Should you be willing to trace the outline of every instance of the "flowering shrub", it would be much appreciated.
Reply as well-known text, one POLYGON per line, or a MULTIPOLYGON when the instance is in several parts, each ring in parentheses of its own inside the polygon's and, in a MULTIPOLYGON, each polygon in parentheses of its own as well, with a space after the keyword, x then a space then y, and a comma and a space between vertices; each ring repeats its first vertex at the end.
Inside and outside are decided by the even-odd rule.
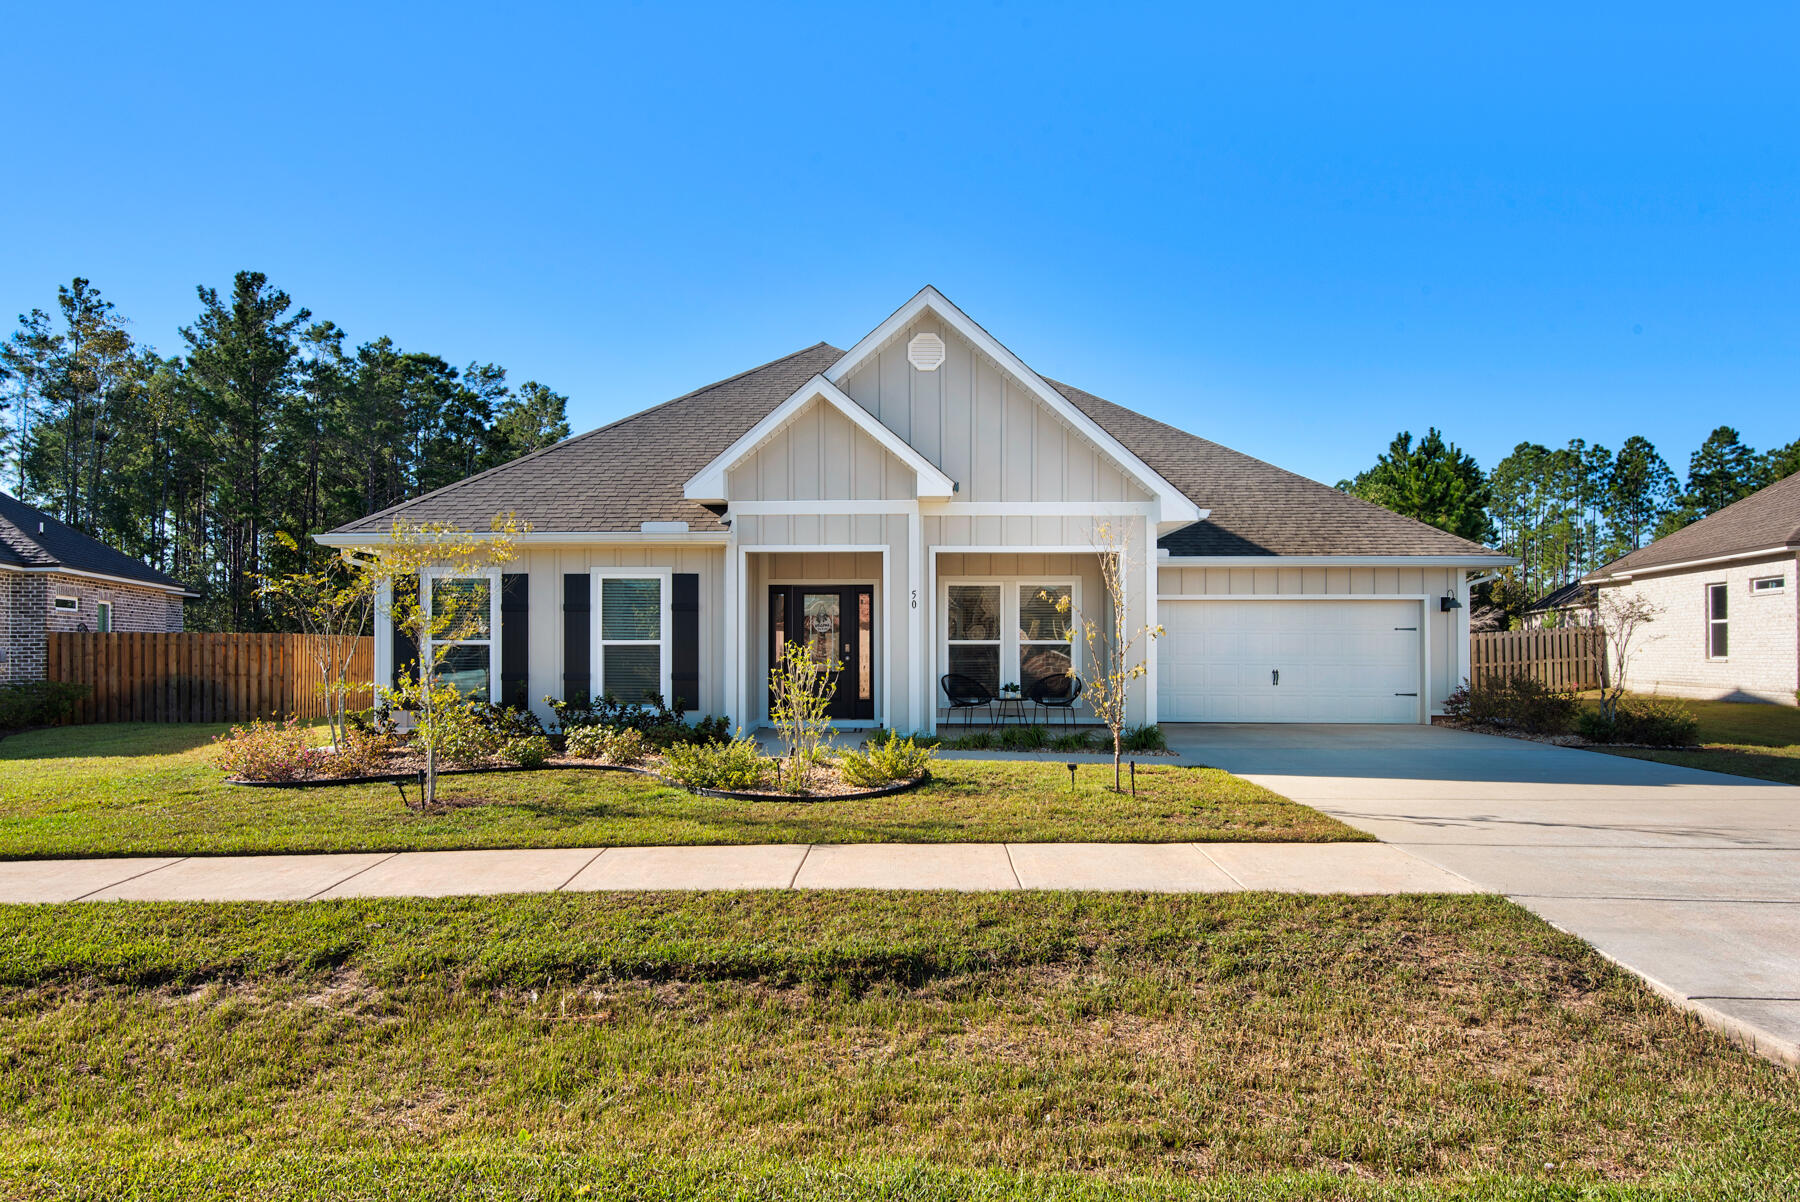
POLYGON ((347 726, 336 753, 321 756, 321 767, 324 772, 336 777, 357 777, 381 774, 389 770, 388 759, 400 746, 402 741, 397 735, 370 728, 362 728, 352 724, 347 726))
POLYGON ((583 726, 570 729, 566 735, 566 750, 570 756, 621 766, 629 766, 640 762, 648 752, 648 744, 641 732, 633 729, 618 729, 596 726, 583 726))
POLYGON ((253 721, 248 727, 234 726, 228 735, 214 737, 216 764, 238 779, 258 781, 291 781, 316 775, 326 757, 323 751, 310 745, 310 732, 292 716, 284 722, 253 721))

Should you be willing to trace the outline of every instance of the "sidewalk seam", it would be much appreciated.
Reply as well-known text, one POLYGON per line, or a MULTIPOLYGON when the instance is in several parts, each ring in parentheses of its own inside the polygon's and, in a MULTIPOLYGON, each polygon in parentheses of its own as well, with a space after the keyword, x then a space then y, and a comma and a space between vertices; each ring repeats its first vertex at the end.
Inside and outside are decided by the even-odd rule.
POLYGON ((1011 844, 1003 842, 1001 845, 1007 860, 1009 868, 1015 882, 1015 887, 1022 891, 1023 889, 1022 881, 1017 872, 1016 867, 1011 855, 1011 844))
POLYGON ((571 882, 595 862, 610 849, 606 847, 600 847, 589 859, 585 861, 563 882, 550 891, 553 892, 563 892, 571 882))
POLYGON ((1230 880, 1239 891, 1249 891, 1247 886, 1228 869, 1225 865, 1209 854, 1204 845, 1199 843, 1189 843, 1202 857, 1230 880))
POLYGON ((396 851, 371 863, 341 879, 333 882, 315 893, 307 896, 304 900, 315 900, 325 893, 347 883, 366 872, 397 857, 402 852, 396 851))
POLYGON ((799 874, 810 855, 811 851, 817 844, 808 843, 787 884, 786 889, 793 890, 799 874))
POLYGON ((191 856, 183 856, 172 860, 168 863, 160 865, 98 887, 69 900, 80 902, 95 894, 165 869, 174 867, 192 858, 191 856))

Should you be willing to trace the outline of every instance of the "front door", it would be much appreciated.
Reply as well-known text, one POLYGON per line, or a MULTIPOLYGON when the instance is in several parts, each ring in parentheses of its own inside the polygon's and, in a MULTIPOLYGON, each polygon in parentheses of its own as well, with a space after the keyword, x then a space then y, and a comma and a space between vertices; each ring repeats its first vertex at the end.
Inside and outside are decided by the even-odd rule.
POLYGON ((777 664, 783 658, 789 638, 804 640, 818 658, 825 658, 840 665, 828 711, 833 720, 873 719, 873 624, 872 587, 865 585, 779 585, 770 587, 770 665, 777 664))

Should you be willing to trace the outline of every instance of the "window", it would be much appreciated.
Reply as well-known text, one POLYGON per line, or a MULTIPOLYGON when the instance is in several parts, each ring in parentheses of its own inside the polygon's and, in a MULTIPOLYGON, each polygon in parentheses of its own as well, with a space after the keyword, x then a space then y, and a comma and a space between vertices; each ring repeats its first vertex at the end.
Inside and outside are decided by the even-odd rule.
POLYGON ((671 663, 669 640, 670 571, 638 569, 594 569, 596 603, 593 615, 594 696, 611 696, 622 703, 641 704, 657 696, 669 701, 671 663))
POLYGON ((1708 658, 1723 659, 1728 656, 1728 588, 1725 583, 1707 585, 1708 645, 1708 658))
POLYGON ((1785 591, 1785 576, 1772 576, 1752 579, 1750 583, 1751 594, 1756 595, 1776 594, 1785 591))
POLYGON ((485 701, 491 698, 491 683, 497 672, 495 661, 499 644, 493 633, 497 625, 498 588, 497 572, 477 576, 426 575, 422 583, 431 618, 431 633, 426 651, 431 656, 442 650, 436 661, 438 681, 455 685, 463 695, 485 701))
POLYGON ((1067 676, 1075 667, 1075 647, 1070 637, 1076 598, 1074 581, 1015 580, 948 583, 944 590, 944 671, 974 678, 997 696, 1003 684, 1018 684, 1027 694, 1034 683, 1045 678, 1067 676))
POLYGON ((74 613, 79 611, 79 603, 76 597, 58 596, 54 598, 53 607, 55 611, 60 612, 74 613))
POLYGON ((96 604, 96 631, 102 633, 110 633, 112 629, 112 603, 103 601, 96 604))

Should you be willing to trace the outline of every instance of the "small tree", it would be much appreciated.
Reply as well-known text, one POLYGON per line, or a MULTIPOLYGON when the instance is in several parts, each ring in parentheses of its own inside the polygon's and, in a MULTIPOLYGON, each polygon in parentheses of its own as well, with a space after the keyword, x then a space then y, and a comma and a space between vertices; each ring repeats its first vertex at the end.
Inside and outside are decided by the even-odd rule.
MULTIPOLYGON (((342 559, 335 559, 316 571, 296 572, 283 577, 263 579, 258 592, 276 612, 285 614, 300 628, 304 646, 317 671, 326 700, 326 714, 334 749, 341 749, 346 728, 346 697, 352 686, 348 678, 349 668, 368 627, 374 596, 371 574, 342 559)), ((284 531, 277 536, 283 546, 298 553, 299 544, 284 531)))
MULTIPOLYGON (((1127 532, 1104 522, 1095 528, 1093 540, 1109 612, 1103 622, 1077 610, 1072 615, 1089 654, 1082 696, 1093 713, 1112 734, 1116 791, 1122 791, 1121 775, 1123 735, 1126 724, 1132 683, 1147 673, 1147 661, 1137 648, 1163 635, 1162 626, 1143 625, 1131 630, 1128 620, 1126 580, 1133 562, 1128 553, 1127 532)), ((1071 611, 1070 597, 1058 599, 1059 612, 1071 611)))
POLYGON ((1626 690, 1628 668, 1633 657, 1645 644, 1658 640, 1661 635, 1648 635, 1640 639, 1643 627, 1652 622, 1665 610, 1636 592, 1626 596, 1617 588, 1600 590, 1595 607, 1611 663, 1610 672, 1601 691, 1601 711, 1609 721, 1616 720, 1618 705, 1626 690))
MULTIPOLYGON (((488 532, 480 534, 445 523, 413 524, 397 521, 374 559, 358 561, 372 593, 385 584, 391 590, 390 613, 394 629, 407 635, 418 650, 417 672, 393 688, 381 687, 379 696, 414 716, 414 744, 423 752, 426 766, 421 802, 426 808, 436 805, 437 761, 447 739, 454 733, 457 712, 465 698, 454 684, 440 680, 439 671, 451 644, 481 633, 489 620, 492 606, 423 601, 418 589, 392 587, 397 583, 417 578, 428 568, 446 578, 478 576, 517 557, 516 538, 528 529, 509 513, 495 517, 488 532)), ((498 637, 498 632, 489 630, 488 637, 498 637)))
POLYGON ((828 712, 840 663, 815 655, 810 645, 800 640, 789 640, 779 661, 770 669, 770 720, 785 746, 793 784, 804 792, 831 725, 828 712))

